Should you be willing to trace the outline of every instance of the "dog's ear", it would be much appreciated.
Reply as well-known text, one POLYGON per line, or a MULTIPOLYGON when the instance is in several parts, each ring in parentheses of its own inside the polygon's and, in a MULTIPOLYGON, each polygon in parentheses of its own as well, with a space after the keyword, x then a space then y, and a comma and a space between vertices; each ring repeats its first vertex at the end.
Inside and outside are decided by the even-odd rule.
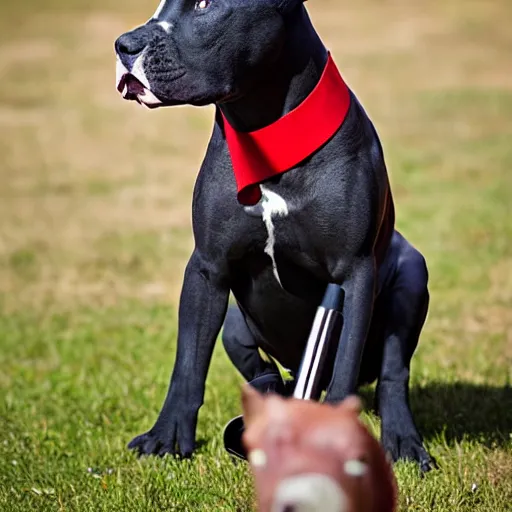
POLYGON ((247 425, 252 422, 253 419, 263 412, 265 405, 265 400, 263 395, 252 386, 246 383, 242 389, 242 404, 244 419, 245 424, 247 425))
POLYGON ((279 11, 285 14, 290 12, 298 7, 303 4, 306 0, 274 0, 276 3, 279 11))

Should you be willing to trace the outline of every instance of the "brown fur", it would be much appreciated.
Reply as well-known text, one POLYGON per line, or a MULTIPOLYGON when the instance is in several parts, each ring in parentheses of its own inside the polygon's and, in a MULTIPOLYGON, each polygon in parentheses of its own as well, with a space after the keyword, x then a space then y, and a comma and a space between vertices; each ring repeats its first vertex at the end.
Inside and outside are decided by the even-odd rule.
POLYGON ((276 395, 262 395, 247 384, 243 390, 242 398, 246 430, 243 436, 243 441, 248 453, 261 449, 266 454, 266 465, 253 464, 249 456, 254 477, 260 512, 270 512, 278 483, 287 477, 307 473, 319 473, 332 477, 340 486, 348 499, 347 512, 393 512, 396 506, 396 483, 393 472, 378 441, 371 435, 359 419, 361 404, 358 398, 353 396, 334 406, 310 401, 282 398, 276 395), (368 464, 365 475, 353 477, 345 472, 344 463, 350 460, 358 460, 368 464))

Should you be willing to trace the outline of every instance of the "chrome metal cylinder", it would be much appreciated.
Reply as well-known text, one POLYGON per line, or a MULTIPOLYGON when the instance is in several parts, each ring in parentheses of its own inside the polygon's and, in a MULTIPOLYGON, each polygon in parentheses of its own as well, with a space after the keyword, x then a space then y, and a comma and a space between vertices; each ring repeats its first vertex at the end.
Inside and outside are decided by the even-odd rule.
POLYGON ((342 312, 344 297, 343 289, 339 286, 334 284, 329 284, 325 293, 322 304, 318 307, 298 374, 293 396, 298 399, 313 400, 320 400, 322 391, 322 383, 325 382, 327 367, 332 367, 334 361, 328 360, 335 357, 335 349, 339 341, 343 324, 342 312))

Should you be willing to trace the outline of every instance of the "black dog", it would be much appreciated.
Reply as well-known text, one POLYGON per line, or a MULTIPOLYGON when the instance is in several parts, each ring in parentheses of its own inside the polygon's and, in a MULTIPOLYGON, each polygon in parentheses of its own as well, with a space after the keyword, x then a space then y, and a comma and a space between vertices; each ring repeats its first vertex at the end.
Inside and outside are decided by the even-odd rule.
MULTIPOLYGON (((196 246, 186 269, 180 304, 177 358, 166 400, 154 427, 128 445, 142 454, 177 453, 187 457, 193 452, 198 412, 203 402, 206 377, 215 342, 224 323, 223 342, 232 361, 247 380, 254 381, 269 375, 276 391, 284 392, 276 364, 259 356, 259 347, 293 373, 298 369, 316 310, 328 282, 339 283, 345 291, 344 315, 345 323, 331 373, 326 374, 327 401, 340 401, 362 384, 378 379, 377 400, 382 423, 382 442, 393 458, 417 459, 424 471, 432 464, 413 420, 408 401, 409 368, 428 309, 427 269, 423 256, 394 229, 394 208, 381 146, 374 127, 351 91, 346 90, 348 109, 339 128, 298 163, 268 179, 256 190, 240 190, 235 181, 231 147, 226 142, 227 129, 242 135, 274 124, 309 99, 328 66, 329 54, 316 33, 301 0, 162 0, 152 20, 119 38, 115 45, 118 61, 118 88, 124 97, 152 107, 183 104, 216 105, 215 126, 193 194, 193 227, 196 246), (230 291, 239 306, 227 309, 230 291)), ((317 116, 315 123, 299 127, 313 138, 323 120, 317 116)), ((284 136, 282 149, 302 150, 284 136)), ((329 118, 331 108, 327 104, 319 115, 329 118)))

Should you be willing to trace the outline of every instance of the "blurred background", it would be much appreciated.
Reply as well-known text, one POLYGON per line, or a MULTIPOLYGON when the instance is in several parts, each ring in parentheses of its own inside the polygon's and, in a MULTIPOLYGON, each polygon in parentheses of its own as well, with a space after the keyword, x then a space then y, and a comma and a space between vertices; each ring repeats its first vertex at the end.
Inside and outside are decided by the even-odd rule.
MULTIPOLYGON (((114 39, 123 32, 147 20, 156 8, 157 0, 1 0, 0 5, 0 366, 0 394, 6 397, 0 411, 0 439, 4 435, 0 496, 11 507, 72 507, 76 496, 82 496, 82 510, 104 502, 84 470, 90 462, 107 466, 113 458, 147 491, 149 469, 135 465, 123 447, 130 437, 151 426, 165 393, 174 355, 177 304, 184 267, 193 246, 190 221, 192 187, 211 131, 214 109, 185 107, 149 111, 121 99, 115 88, 114 39), (74 492, 60 476, 64 471, 74 475, 74 492), (61 453, 70 453, 74 463, 60 461, 61 453), (20 472, 26 454, 30 472, 20 472)), ((398 228, 425 254, 430 269, 431 309, 413 368, 412 401, 431 450, 454 471, 445 473, 446 494, 438 499, 458 511, 475 506, 475 494, 455 494, 449 483, 484 486, 479 503, 493 508, 512 495, 507 475, 512 474, 512 400, 509 385, 512 379, 512 6, 511 0, 312 0, 306 3, 316 26, 342 72, 374 122, 383 143, 396 203, 398 228), (464 472, 459 462, 473 456, 464 472)), ((219 454, 220 432, 224 422, 239 410, 237 388, 240 381, 218 346, 209 381, 205 411, 200 420, 200 437, 213 448, 202 448, 206 469, 219 454)), ((200 510, 205 503, 222 508, 193 468, 199 495, 182 483, 180 495, 196 504, 175 510, 200 510)), ((245 510, 247 493, 223 501, 226 510, 245 510)), ((420 494, 418 510, 431 510, 428 494, 420 494)), ((118 497, 118 510, 131 495, 126 488, 118 497)), ((420 485, 403 477, 405 493, 420 485)), ((232 493, 220 470, 217 485, 232 493)), ((244 472, 237 474, 242 490, 248 485, 244 472)), ((113 475, 98 477, 110 490, 113 475)))

